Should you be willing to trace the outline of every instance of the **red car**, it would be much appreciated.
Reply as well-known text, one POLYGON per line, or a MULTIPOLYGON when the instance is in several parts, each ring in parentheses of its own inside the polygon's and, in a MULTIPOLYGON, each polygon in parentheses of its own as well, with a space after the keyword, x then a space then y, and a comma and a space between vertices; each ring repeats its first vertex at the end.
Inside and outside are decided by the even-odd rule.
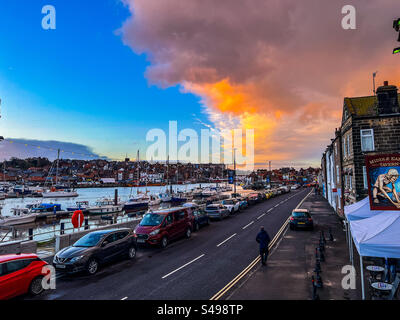
POLYGON ((194 218, 189 212, 190 209, 185 207, 178 207, 174 208, 150 212, 144 215, 140 223, 135 229, 135 233, 137 237, 137 243, 140 244, 159 245, 163 248, 165 248, 171 240, 184 236, 190 238, 193 227, 194 218))
POLYGON ((8 299, 27 293, 34 295, 37 295, 43 292, 42 279, 49 272, 43 271, 43 267, 48 264, 39 258, 36 254, 10 254, 6 255, 0 255, 0 300, 8 299))

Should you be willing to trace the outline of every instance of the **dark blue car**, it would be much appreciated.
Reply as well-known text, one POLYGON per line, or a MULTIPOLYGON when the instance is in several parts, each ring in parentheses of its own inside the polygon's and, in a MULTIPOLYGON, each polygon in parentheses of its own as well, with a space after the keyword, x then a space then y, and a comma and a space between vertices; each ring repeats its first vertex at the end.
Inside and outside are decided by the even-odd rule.
POLYGON ((203 210, 203 209, 197 208, 193 210, 192 213, 194 219, 193 224, 193 231, 198 231, 202 226, 209 225, 210 221, 208 214, 203 210))

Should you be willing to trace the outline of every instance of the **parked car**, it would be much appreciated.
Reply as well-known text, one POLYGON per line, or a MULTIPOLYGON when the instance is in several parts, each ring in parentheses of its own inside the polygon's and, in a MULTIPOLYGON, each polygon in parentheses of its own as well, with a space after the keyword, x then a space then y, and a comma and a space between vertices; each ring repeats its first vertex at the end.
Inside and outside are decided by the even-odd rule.
POLYGON ((205 210, 209 217, 221 220, 229 215, 230 213, 227 207, 221 204, 210 204, 209 206, 208 204, 205 210))
POLYGON ((42 279, 49 272, 43 269, 44 266, 48 265, 45 261, 41 260, 36 254, 10 254, 6 255, 0 255, 0 300, 8 299, 28 293, 32 295, 37 295, 43 292, 42 279))
POLYGON ((145 214, 139 225, 136 227, 135 232, 138 244, 159 245, 164 249, 170 241, 182 237, 190 238, 194 221, 194 217, 189 213, 191 212, 190 208, 184 207, 175 207, 156 211, 145 214))
POLYGON ((201 228, 199 227, 205 226, 210 224, 210 219, 207 213, 204 209, 199 208, 195 208, 192 212, 193 218, 193 231, 197 231, 201 228))
POLYGON ((296 184, 291 186, 291 190, 296 190, 301 187, 299 186, 301 185, 296 184))
POLYGON ((239 206, 240 210, 246 209, 249 206, 247 201, 246 198, 242 197, 238 198, 237 199, 239 203, 239 206))
POLYGON ((226 199, 228 200, 223 200, 222 203, 229 211, 231 215, 232 214, 240 210, 240 202, 235 199, 226 199))
POLYGON ((251 205, 255 204, 260 201, 258 199, 258 194, 250 194, 248 197, 248 203, 251 205))
POLYGON ((265 193, 261 192, 259 192, 258 195, 259 202, 261 202, 267 200, 265 193))
POLYGON ((53 257, 53 265, 57 271, 69 273, 75 273, 81 271, 85 271, 89 274, 94 275, 98 270, 100 265, 113 260, 119 257, 123 256, 129 259, 134 259, 136 256, 137 247, 135 234, 131 228, 122 228, 120 229, 114 229, 94 231, 87 234, 82 237, 72 245, 61 250, 53 257))
POLYGON ((290 228, 291 230, 295 230, 297 228, 307 228, 313 230, 313 220, 308 210, 306 209, 295 209, 294 211, 293 209, 290 219, 290 228))

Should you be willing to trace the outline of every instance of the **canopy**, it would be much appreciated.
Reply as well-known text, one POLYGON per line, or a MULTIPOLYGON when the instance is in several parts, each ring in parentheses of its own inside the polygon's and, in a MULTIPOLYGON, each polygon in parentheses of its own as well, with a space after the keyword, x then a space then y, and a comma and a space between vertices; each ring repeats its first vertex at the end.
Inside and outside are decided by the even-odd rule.
POLYGON ((387 258, 400 258, 400 212, 392 211, 386 211, 380 214, 377 214, 371 217, 356 221, 350 221, 350 228, 353 239, 360 256, 380 257, 387 258))
POLYGON ((378 214, 385 212, 390 212, 388 211, 372 211, 370 208, 369 198, 367 195, 367 197, 360 201, 350 205, 346 206, 344 206, 344 212, 346 217, 348 221, 354 221, 372 217, 378 214))

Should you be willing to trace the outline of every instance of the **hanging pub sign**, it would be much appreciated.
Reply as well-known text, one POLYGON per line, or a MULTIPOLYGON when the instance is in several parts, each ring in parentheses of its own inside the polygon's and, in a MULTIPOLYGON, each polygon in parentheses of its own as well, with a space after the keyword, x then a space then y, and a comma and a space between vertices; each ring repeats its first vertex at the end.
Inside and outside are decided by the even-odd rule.
POLYGON ((383 154, 379 155, 365 156, 368 188, 370 203, 371 210, 400 210, 400 181, 399 177, 400 169, 400 154, 383 154))

